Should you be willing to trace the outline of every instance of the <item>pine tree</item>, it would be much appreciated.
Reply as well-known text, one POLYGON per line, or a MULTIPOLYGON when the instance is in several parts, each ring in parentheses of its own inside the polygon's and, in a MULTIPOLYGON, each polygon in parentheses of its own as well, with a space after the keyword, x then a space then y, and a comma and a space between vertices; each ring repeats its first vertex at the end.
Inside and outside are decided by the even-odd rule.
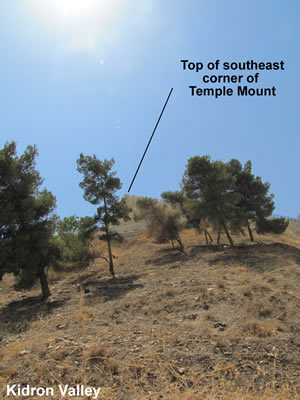
POLYGON ((258 234, 272 233, 277 234, 282 234, 287 228, 289 224, 289 221, 283 218, 274 218, 270 219, 262 219, 257 221, 256 230, 258 234))
POLYGON ((17 155, 15 142, 5 144, 4 148, 0 150, 0 278, 6 273, 13 273, 20 278, 18 287, 29 287, 39 278, 44 298, 50 296, 50 292, 45 271, 46 267, 55 264, 59 254, 58 248, 50 241, 55 229, 55 217, 53 213, 56 203, 55 197, 47 189, 40 190, 43 181, 35 167, 35 159, 38 154, 37 147, 29 146, 19 158, 17 155))
POLYGON ((235 230, 241 229, 241 215, 240 210, 237 206, 239 199, 239 195, 235 190, 234 184, 236 179, 230 172, 226 164, 220 161, 212 161, 209 156, 196 156, 189 159, 182 181, 182 186, 184 194, 187 198, 192 200, 197 205, 199 216, 205 216, 213 226, 220 227, 223 229, 231 246, 235 245, 229 231, 229 227, 235 230))
POLYGON ((240 199, 237 205, 240 209, 243 216, 243 224, 247 227, 249 235, 251 241, 254 241, 253 232, 251 228, 251 222, 255 223, 257 233, 265 233, 270 232, 279 234, 284 232, 289 223, 283 219, 268 219, 272 214, 275 208, 274 198, 274 194, 268 194, 271 185, 267 182, 263 183, 261 177, 254 176, 252 172, 252 166, 251 161, 247 161, 243 167, 239 160, 233 159, 228 163, 229 170, 236 179, 234 185, 235 189, 234 190, 240 194, 240 199))
POLYGON ((77 170, 83 174, 83 180, 79 185, 84 191, 84 199, 94 205, 98 205, 96 214, 94 215, 95 224, 99 225, 100 229, 103 233, 100 238, 107 241, 109 270, 114 279, 115 276, 111 243, 114 239, 120 240, 121 236, 116 232, 111 229, 111 226, 118 225, 120 219, 128 220, 130 210, 127 206, 124 198, 120 201, 116 193, 121 187, 120 179, 115 176, 116 172, 111 171, 114 164, 114 159, 101 161, 95 155, 91 156, 84 156, 81 152, 80 157, 77 161, 77 170))

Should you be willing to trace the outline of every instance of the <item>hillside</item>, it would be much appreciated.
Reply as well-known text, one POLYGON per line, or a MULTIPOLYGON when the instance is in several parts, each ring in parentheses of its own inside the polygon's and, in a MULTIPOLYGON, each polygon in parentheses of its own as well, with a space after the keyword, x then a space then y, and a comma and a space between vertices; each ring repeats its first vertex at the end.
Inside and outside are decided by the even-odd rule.
MULTIPOLYGON (((124 224, 125 241, 115 247, 117 280, 111 280, 105 260, 98 258, 84 270, 49 274, 52 297, 44 303, 40 301, 38 286, 29 292, 17 293, 12 289, 14 278, 6 275, 0 285, 0 368, 2 399, 6 383, 29 384, 33 386, 56 386, 60 383, 74 385, 78 383, 101 388, 101 399, 281 399, 296 399, 299 388, 300 305, 299 300, 300 258, 300 234, 299 223, 293 222, 286 233, 280 236, 257 236, 258 241, 251 245, 247 238, 234 236, 236 247, 231 249, 224 240, 220 246, 204 246, 204 239, 189 229, 182 234, 189 255, 185 256, 169 246, 152 243, 143 231, 143 224, 124 224)), ((94 242, 94 247, 100 252, 104 243, 94 242)))

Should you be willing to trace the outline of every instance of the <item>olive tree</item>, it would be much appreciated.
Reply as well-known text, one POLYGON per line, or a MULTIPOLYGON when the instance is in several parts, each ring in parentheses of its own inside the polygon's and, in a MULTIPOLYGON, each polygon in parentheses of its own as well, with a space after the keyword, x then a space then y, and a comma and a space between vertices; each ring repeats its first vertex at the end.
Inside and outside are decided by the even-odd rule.
POLYGON ((179 246, 180 251, 185 254, 184 246, 180 234, 181 230, 184 228, 184 224, 181 212, 175 209, 168 207, 165 203, 161 203, 156 199, 145 197, 137 199, 136 205, 139 212, 136 216, 137 219, 142 218, 147 221, 147 226, 148 234, 152 237, 159 243, 165 243, 171 241, 172 243, 176 242, 179 246))

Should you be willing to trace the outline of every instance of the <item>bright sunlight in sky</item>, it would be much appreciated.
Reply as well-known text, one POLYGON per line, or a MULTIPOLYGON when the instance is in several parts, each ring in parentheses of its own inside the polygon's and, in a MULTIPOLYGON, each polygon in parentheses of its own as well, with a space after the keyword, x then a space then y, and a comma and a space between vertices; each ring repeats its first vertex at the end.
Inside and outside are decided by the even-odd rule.
MULTIPOLYGON (((52 0, 52 6, 62 13, 64 19, 68 19, 74 17, 80 17, 87 13, 92 13, 94 8, 98 4, 97 0, 52 0)), ((102 9, 106 9, 106 10, 110 8, 112 3, 108 2, 109 1, 102 0, 101 5, 102 9)))
POLYGON ((125 3, 120 0, 49 0, 41 1, 31 0, 31 9, 35 19, 47 27, 51 31, 60 35, 60 39, 63 39, 67 47, 72 50, 96 51, 103 36, 114 22, 119 18, 122 7, 125 3))
POLYGON ((104 0, 45 0, 41 2, 31 1, 32 8, 36 8, 41 14, 45 13, 50 18, 58 18, 65 24, 73 24, 90 18, 94 15, 100 12, 102 15, 102 22, 110 23, 109 17, 116 13, 121 4, 121 1, 111 0, 110 1, 104 0))

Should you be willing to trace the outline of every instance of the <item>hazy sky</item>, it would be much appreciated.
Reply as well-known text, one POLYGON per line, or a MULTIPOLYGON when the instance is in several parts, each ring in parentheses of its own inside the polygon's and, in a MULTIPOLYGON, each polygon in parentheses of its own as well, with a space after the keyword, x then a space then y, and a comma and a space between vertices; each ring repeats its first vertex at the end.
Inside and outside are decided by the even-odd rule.
MULTIPOLYGON (((0 145, 12 140, 17 142, 19 154, 29 144, 36 144, 39 150, 37 165, 48 189, 57 196, 57 212, 60 216, 77 215, 92 215, 94 208, 83 199, 79 183, 82 177, 76 170, 76 161, 82 151, 86 155, 94 154, 101 159, 113 157, 116 161, 115 168, 123 184, 120 196, 127 192, 130 183, 171 87, 174 91, 130 194, 158 197, 162 191, 178 189, 188 158, 197 155, 211 155, 212 159, 227 161, 236 157, 243 163, 251 159, 254 173, 271 183, 271 192, 275 194, 276 214, 295 216, 300 215, 299 154, 299 81, 299 32, 300 0, 226 0, 8 0, 0 0, 0 145), (284 62, 285 71, 260 71, 259 83, 250 87, 276 87, 276 97, 192 97, 189 85, 205 87, 201 80, 205 72, 183 71, 181 59, 206 63, 213 61, 243 62, 252 59, 259 62, 284 62)), ((224 85, 206 84, 206 88, 224 85)))

